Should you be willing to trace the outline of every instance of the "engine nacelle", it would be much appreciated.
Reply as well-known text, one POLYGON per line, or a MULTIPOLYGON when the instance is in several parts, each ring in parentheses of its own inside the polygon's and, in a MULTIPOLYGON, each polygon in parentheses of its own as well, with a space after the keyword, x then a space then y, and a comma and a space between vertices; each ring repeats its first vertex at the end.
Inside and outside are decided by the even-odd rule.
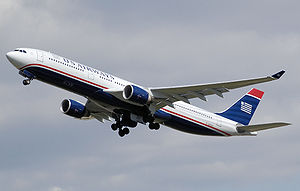
POLYGON ((129 100, 136 103, 144 105, 151 102, 152 98, 149 92, 148 91, 134 85, 126 85, 123 91, 123 95, 124 99, 129 100))
POLYGON ((60 109, 63 113, 72 117, 78 118, 80 119, 84 117, 88 117, 86 110, 86 107, 82 104, 78 102, 71 99, 66 99, 62 101, 60 109))

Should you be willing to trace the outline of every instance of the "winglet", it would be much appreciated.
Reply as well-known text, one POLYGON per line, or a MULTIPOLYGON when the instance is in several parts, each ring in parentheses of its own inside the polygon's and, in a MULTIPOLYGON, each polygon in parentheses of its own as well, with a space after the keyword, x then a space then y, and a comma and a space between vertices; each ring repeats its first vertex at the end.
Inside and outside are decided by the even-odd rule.
POLYGON ((281 78, 281 76, 286 72, 283 70, 271 76, 274 78, 277 79, 281 78))

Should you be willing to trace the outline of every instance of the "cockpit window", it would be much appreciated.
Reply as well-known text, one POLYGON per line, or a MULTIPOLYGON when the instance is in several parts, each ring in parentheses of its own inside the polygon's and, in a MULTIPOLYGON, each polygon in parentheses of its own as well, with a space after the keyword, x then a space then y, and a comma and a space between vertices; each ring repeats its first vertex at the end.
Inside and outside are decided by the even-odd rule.
POLYGON ((13 50, 16 51, 24 53, 28 53, 24 50, 18 49, 13 50))

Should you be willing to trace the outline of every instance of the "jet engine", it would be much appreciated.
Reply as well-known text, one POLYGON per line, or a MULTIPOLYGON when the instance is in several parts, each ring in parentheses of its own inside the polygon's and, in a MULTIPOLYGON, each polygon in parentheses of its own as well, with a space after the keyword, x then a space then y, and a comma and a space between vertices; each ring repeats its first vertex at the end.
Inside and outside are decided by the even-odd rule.
POLYGON ((144 105, 150 103, 152 99, 151 95, 150 95, 149 91, 146 90, 141 88, 134 85, 126 85, 123 91, 123 95, 124 99, 129 100, 136 103, 144 105))
POLYGON ((78 102, 71 99, 66 99, 62 101, 60 109, 63 113, 72 117, 81 119, 84 118, 89 117, 89 115, 87 111, 86 112, 86 107, 81 103, 78 102))

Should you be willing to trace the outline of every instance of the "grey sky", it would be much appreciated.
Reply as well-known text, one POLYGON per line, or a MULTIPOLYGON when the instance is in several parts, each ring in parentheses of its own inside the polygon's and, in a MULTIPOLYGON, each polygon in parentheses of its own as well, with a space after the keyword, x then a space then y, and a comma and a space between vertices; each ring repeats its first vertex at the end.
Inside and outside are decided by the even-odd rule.
MULTIPOLYGON (((0 117, 0 190, 38 190, 55 191, 104 190, 241 190, 295 190, 300 187, 299 118, 300 109, 299 96, 300 24, 299 1, 289 0, 217 1, 74 1, 1 0, 0 5, 0 45, 2 72, 0 84, 2 103, 0 117), (84 98, 36 81, 26 88, 21 84, 22 78, 17 71, 5 58, 5 53, 17 47, 30 47, 51 51, 82 63, 146 86, 162 86, 212 82, 262 76, 284 69, 288 72, 278 81, 255 86, 265 92, 264 98, 255 115, 252 123, 279 121, 292 122, 292 126, 262 132, 256 137, 217 138, 185 134, 165 127, 156 132, 151 131, 141 125, 132 131, 130 135, 122 139, 110 129, 110 123, 102 124, 95 120, 87 121, 74 120, 60 113, 59 104, 65 98, 71 98, 85 102, 84 98)), ((213 112, 223 110, 248 91, 250 87, 226 94, 224 99, 213 96, 208 98, 208 102, 194 100, 193 104, 213 112)))

